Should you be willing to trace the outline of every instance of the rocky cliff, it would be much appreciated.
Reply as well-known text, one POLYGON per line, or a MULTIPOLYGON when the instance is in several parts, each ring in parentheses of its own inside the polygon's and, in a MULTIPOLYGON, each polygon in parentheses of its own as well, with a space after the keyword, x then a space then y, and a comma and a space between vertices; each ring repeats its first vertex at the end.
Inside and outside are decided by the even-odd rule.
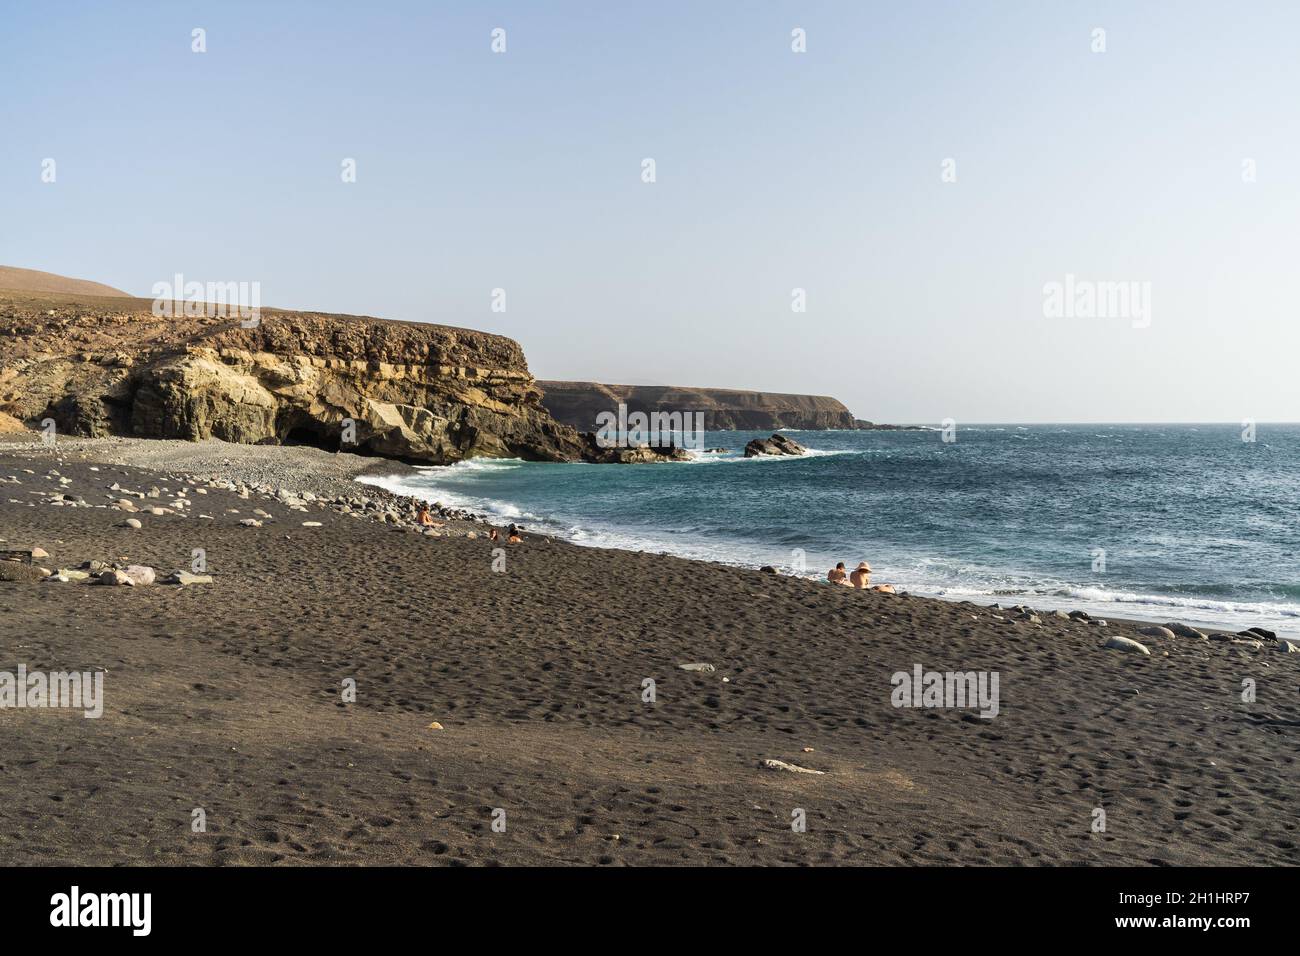
POLYGON ((842 403, 832 397, 707 388, 612 385, 589 382, 538 381, 543 393, 543 404, 556 420, 583 430, 594 428, 599 412, 616 411, 620 403, 626 404, 629 412, 704 412, 704 428, 711 430, 768 430, 784 428, 817 430, 874 427, 870 423, 857 421, 842 403))
POLYGON ((592 439, 553 419, 545 409, 519 344, 505 337, 475 331, 362 317, 262 309, 260 326, 244 329, 238 319, 208 317, 156 317, 151 312, 151 300, 0 291, 0 412, 33 426, 50 417, 62 433, 90 436, 115 434, 199 440, 211 437, 241 443, 300 443, 442 465, 475 456, 516 457, 532 460, 650 460, 653 453, 597 450, 592 439))

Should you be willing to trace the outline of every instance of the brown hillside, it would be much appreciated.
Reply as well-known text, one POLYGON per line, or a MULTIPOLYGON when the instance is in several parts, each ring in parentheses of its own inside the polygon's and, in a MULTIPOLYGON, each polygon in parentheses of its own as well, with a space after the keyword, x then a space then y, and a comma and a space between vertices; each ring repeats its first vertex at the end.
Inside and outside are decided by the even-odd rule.
POLYGON ((41 271, 5 266, 0 266, 0 290, 24 292, 46 292, 73 295, 126 297, 128 293, 97 282, 72 278, 41 271))

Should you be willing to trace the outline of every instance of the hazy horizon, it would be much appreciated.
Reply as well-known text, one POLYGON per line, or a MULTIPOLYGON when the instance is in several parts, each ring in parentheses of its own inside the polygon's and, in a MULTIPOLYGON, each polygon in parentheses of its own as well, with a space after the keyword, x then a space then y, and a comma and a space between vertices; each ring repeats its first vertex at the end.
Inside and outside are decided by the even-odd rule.
POLYGON ((644 9, 502 3, 466 10, 400 3, 379 11, 341 4, 141 3, 128 7, 11 5, 0 46, 6 138, 0 145, 0 263, 101 282, 142 297, 177 273, 198 281, 258 281, 263 306, 382 316, 493 331, 519 340, 537 378, 833 395, 864 420, 912 424, 1230 424, 1300 420, 1293 366, 1300 343, 1288 281, 1300 205, 1300 124, 1291 101, 1299 70, 1289 49, 1300 9, 1265 2, 1238 19, 1207 3, 1095 4, 1079 9, 1010 2, 981 10, 944 2, 903 10, 885 4, 661 5, 644 9), (1107 297, 1120 314, 1087 315, 1107 297), (495 28, 505 29, 506 51, 492 52, 495 28), (655 182, 643 182, 644 159, 655 160, 655 182), (345 161, 355 159, 355 182, 342 181, 345 161), (506 311, 492 310, 496 290, 505 289, 506 311), (207 50, 191 51, 199 27, 207 50))

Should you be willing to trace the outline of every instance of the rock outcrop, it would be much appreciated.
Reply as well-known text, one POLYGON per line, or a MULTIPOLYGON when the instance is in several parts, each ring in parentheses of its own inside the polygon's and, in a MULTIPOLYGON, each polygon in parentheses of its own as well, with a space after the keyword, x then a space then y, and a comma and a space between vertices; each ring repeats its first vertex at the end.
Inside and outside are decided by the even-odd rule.
POLYGON ((744 457, 748 458, 764 456, 798 456, 806 453, 807 449, 797 442, 785 436, 778 434, 773 434, 769 439, 754 439, 748 442, 744 449, 744 457))
POLYGON ((627 405, 629 414, 663 412, 703 413, 705 428, 709 430, 773 430, 785 428, 803 430, 900 428, 904 426, 881 426, 856 419, 842 403, 832 397, 710 388, 614 385, 589 382, 537 381, 543 392, 543 405, 559 421, 584 431, 596 428, 596 416, 602 412, 616 412, 620 403, 627 405))
MULTIPOLYGON (((0 293, 0 412, 34 427, 51 418, 61 433, 86 436, 119 435, 197 440, 213 438, 242 443, 301 444, 442 465, 477 456, 552 460, 620 461, 622 449, 598 449, 594 438, 554 420, 544 407, 520 346, 509 338, 471 330, 362 317, 263 309, 259 326, 245 329, 239 319, 204 315, 154 316, 149 299, 72 297, 53 294, 0 293)), ((637 460, 658 460, 654 451, 633 456, 637 460)))

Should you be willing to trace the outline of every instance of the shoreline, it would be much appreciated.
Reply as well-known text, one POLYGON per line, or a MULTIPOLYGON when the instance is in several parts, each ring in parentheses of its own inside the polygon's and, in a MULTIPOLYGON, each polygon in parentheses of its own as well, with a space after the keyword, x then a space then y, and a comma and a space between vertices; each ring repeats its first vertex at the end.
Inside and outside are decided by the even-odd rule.
MULTIPOLYGON (((41 546, 57 568, 95 560, 173 570, 204 549, 210 583, 124 587, 0 580, 0 671, 104 671, 103 718, 28 708, 0 711, 10 730, 0 781, 0 854, 16 865, 293 864, 1135 865, 1300 863, 1300 845, 1275 802, 1300 784, 1300 768, 1276 757, 1300 715, 1293 692, 1300 659, 1258 643, 1141 635, 1128 625, 994 612, 975 604, 866 592, 655 554, 580 547, 534 535, 502 549, 483 539, 482 523, 445 517, 433 538, 408 528, 409 504, 379 495, 363 510, 333 500, 371 462, 337 462, 310 498, 170 477, 190 470, 114 464, 138 453, 210 466, 235 457, 209 445, 174 450, 67 441, 52 449, 0 442, 0 547, 41 546), (1000 675, 1000 701, 991 720, 967 706, 899 706, 891 677, 915 670, 1000 675), (1105 647, 1115 633, 1142 640, 1150 656, 1105 647), (790 807, 806 809, 807 832, 791 833, 790 807), (1258 701, 1241 701, 1242 676, 1258 682, 1258 701), (190 831, 194 807, 206 810, 207 832, 190 831), (1106 833, 1091 830, 1097 806, 1109 814, 1106 833), (497 808, 511 821, 505 834, 490 827, 497 808)), ((244 447, 251 479, 307 474, 323 451, 244 447)))
MULTIPOLYGON (((51 453, 73 452, 104 464, 123 465, 194 476, 201 473, 255 487, 271 484, 311 492, 319 496, 356 498, 358 485, 400 499, 430 503, 442 501, 435 493, 426 497, 385 485, 447 466, 416 466, 385 458, 326 452, 310 446, 265 446, 232 444, 213 439, 198 442, 118 437, 101 438, 62 438, 51 453)), ((1017 591, 1004 593, 944 594, 939 588, 905 586, 908 596, 952 604, 975 604, 986 608, 1026 606, 1022 602, 1034 601, 1034 609, 1045 612, 1083 610, 1090 616, 1131 628, 1186 623, 1207 634, 1240 634, 1255 621, 1242 627, 1215 622, 1197 614, 1195 608, 1170 606, 1170 615, 1108 614, 1104 603, 1017 591)), ((575 547, 670 557, 735 570, 755 570, 759 565, 725 558, 701 557, 668 549, 657 550, 575 540, 554 531, 531 532, 575 547)), ((445 514, 483 526, 504 529, 510 522, 549 521, 545 515, 534 518, 498 514, 457 501, 454 496, 446 495, 445 514)), ((7 450, 45 448, 34 433, 0 434, 0 456, 7 450)), ((781 576, 825 585, 824 573, 796 574, 781 570, 781 576)), ((1284 639, 1300 643, 1300 627, 1274 631, 1284 639)))
MULTIPOLYGON (((901 585, 910 595, 952 603, 985 602, 1000 604, 1030 602, 1043 611, 1082 610, 1095 617, 1144 625, 1163 625, 1171 621, 1186 623, 1208 633, 1235 633, 1260 623, 1246 602, 1217 601, 1221 604, 1243 606, 1219 611, 1192 603, 1178 603, 1172 598, 1162 605, 1164 595, 1096 589, 1116 596, 1116 600, 1008 589, 963 593, 943 585, 913 584, 901 585), (1245 620, 1235 623, 1223 620, 1226 615, 1237 615, 1245 620), (1141 605, 1152 607, 1150 615, 1141 614, 1141 605), (1134 600, 1122 599, 1131 594, 1134 600)), ((574 537, 560 530, 565 523, 544 514, 511 514, 465 502, 457 492, 431 488, 425 493, 409 487, 395 487, 409 478, 457 467, 453 466, 419 466, 402 471, 377 469, 357 477, 358 482, 396 494, 416 497, 431 503, 439 501, 484 515, 488 521, 499 524, 541 522, 549 528, 544 533, 579 547, 660 554, 741 570, 752 570, 760 564, 722 555, 709 555, 660 540, 648 539, 626 543, 609 543, 608 538, 632 534, 618 528, 587 529, 600 540, 574 537)), ((826 569, 800 574, 779 564, 781 574, 824 584, 826 569)), ((1268 623, 1267 628, 1290 640, 1300 641, 1300 619, 1291 627, 1268 623)), ((1089 585, 1062 583, 1061 588, 1087 590, 1089 585)), ((817 451, 814 456, 844 454, 839 451, 817 451)), ((1215 599, 1189 597, 1188 602, 1211 602, 1215 599)), ((523 507, 508 503, 517 512, 523 507)), ((528 466, 521 459, 507 459, 528 466)), ((779 467, 780 461, 774 460, 769 464, 779 467)))

